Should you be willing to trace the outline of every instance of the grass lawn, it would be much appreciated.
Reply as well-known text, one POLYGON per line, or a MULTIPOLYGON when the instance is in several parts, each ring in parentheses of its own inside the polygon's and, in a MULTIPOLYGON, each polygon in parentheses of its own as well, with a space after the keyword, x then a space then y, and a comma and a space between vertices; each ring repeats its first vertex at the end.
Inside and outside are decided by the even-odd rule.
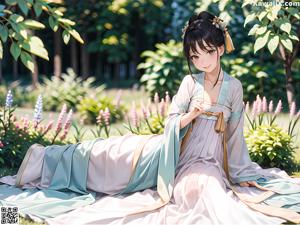
MULTIPOLYGON (((137 107, 138 109, 139 107, 141 99, 147 105, 148 95, 143 91, 127 90, 123 90, 122 96, 122 100, 129 108, 132 103, 132 99, 135 99, 137 107)), ((18 118, 25 115, 32 119, 34 110, 25 108, 17 108, 15 112, 18 118)), ((111 135, 120 135, 116 128, 118 128, 123 133, 128 133, 129 131, 123 126, 123 122, 119 122, 112 125, 111 130, 111 135)), ((287 129, 288 124, 289 114, 279 114, 277 121, 280 126, 287 129)), ((94 125, 83 125, 83 129, 87 130, 84 137, 85 141, 86 140, 95 138, 90 130, 90 129, 94 129, 97 127, 94 125)), ((7 175, 11 175, 16 174, 17 170, 15 169, 6 169, 0 168, 0 177, 7 175)), ((296 138, 296 143, 298 147, 295 157, 298 162, 300 162, 300 136, 299 132, 296 138)), ((115 89, 105 91, 107 95, 112 97, 116 96, 117 90, 115 89)), ((20 218, 20 224, 40 224, 38 223, 34 223, 27 219, 20 218)), ((44 123, 47 123, 50 112, 43 112, 43 116, 45 119, 44 123)), ((80 116, 76 112, 72 118, 76 121, 80 121, 80 116)), ((70 135, 73 136, 75 133, 75 129, 72 127, 70 131, 70 135)), ((53 119, 57 118, 59 113, 53 113, 53 119)), ((294 130, 298 131, 300 130, 300 122, 294 130)), ((295 175, 300 175, 300 173, 295 173, 295 175)), ((247 125, 244 126, 247 128, 247 125)))

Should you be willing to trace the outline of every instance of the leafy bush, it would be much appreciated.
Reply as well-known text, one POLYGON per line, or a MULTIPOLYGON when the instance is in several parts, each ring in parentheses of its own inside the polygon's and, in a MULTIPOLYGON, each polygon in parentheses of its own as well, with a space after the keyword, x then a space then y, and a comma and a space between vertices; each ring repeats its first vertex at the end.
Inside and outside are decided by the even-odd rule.
POLYGON ((56 77, 52 75, 51 79, 45 78, 43 82, 45 83, 40 87, 39 91, 42 93, 47 93, 44 97, 45 109, 48 110, 54 110, 56 111, 59 107, 60 109, 65 102, 68 107, 75 109, 77 105, 81 100, 84 97, 91 91, 98 93, 104 89, 104 84, 97 88, 92 88, 92 84, 96 79, 92 77, 85 80, 79 77, 77 77, 73 70, 70 67, 67 71, 67 74, 62 74, 61 78, 56 77))
POLYGON ((13 96, 11 91, 9 91, 6 98, 5 105, 0 112, 0 167, 13 168, 18 167, 22 161, 28 148, 35 143, 39 143, 43 145, 58 144, 62 144, 68 142, 67 137, 71 124, 72 110, 70 110, 63 124, 67 109, 65 104, 60 112, 55 128, 53 125, 55 121, 51 120, 46 124, 42 124, 42 98, 40 95, 37 101, 34 114, 34 118, 31 122, 27 117, 22 117, 20 121, 13 115, 14 113, 15 107, 13 107, 13 96))
POLYGON ((21 86, 21 81, 17 80, 19 81, 15 81, 9 84, 1 85, 0 88, 0 102, 5 102, 6 94, 10 89, 14 97, 14 104, 20 107, 30 107, 34 106, 35 100, 37 96, 37 93, 30 90, 29 87, 21 86))
POLYGON ((143 57, 147 57, 144 63, 140 63, 137 68, 146 70, 140 80, 141 84, 145 86, 147 91, 149 91, 153 97, 156 91, 161 97, 167 91, 173 96, 176 92, 185 73, 184 71, 188 71, 182 51, 182 43, 177 43, 173 40, 170 40, 167 44, 161 43, 156 44, 155 47, 158 49, 155 51, 145 51, 140 55, 143 57))
POLYGON ((256 162, 263 167, 275 167, 289 171, 295 170, 294 156, 295 148, 293 145, 292 137, 286 132, 275 124, 271 125, 261 125, 256 127, 256 129, 250 129, 245 132, 245 137, 246 141, 249 151, 251 159, 256 162))
POLYGON ((111 116, 111 123, 113 123, 124 118, 124 114, 127 110, 125 106, 121 104, 114 104, 113 99, 110 98, 105 96, 99 97, 98 97, 94 95, 90 95, 90 96, 83 98, 77 106, 77 109, 82 118, 84 123, 89 124, 96 124, 96 119, 98 115, 100 110, 104 111, 106 107, 109 109, 111 116))

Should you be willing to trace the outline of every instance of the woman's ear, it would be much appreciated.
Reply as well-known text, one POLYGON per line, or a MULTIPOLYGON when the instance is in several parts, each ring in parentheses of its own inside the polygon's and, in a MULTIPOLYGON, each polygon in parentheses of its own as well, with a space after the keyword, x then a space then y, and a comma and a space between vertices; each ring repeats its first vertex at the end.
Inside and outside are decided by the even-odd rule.
POLYGON ((222 56, 224 54, 225 48, 223 44, 222 46, 218 47, 219 55, 222 56))

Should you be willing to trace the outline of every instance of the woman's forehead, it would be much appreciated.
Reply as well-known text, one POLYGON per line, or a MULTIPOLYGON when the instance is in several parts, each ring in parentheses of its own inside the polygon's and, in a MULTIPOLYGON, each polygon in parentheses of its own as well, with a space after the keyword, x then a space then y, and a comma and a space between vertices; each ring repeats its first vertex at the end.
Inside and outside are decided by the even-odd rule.
POLYGON ((208 45, 203 39, 202 41, 202 45, 203 45, 205 49, 201 49, 198 43, 199 42, 195 42, 195 46, 191 47, 193 46, 191 46, 189 53, 190 51, 190 55, 199 53, 202 54, 200 53, 204 53, 208 50, 214 49, 213 48, 213 47, 208 45), (197 49, 193 49, 193 47, 195 48, 197 49))

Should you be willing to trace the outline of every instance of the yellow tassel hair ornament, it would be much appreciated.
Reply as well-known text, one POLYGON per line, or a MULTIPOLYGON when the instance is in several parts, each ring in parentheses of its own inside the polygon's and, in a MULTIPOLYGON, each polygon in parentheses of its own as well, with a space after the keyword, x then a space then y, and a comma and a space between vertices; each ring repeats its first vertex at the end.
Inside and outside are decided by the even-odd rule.
POLYGON ((216 26, 218 28, 222 29, 224 33, 225 41, 225 45, 226 53, 230 53, 231 52, 235 49, 233 43, 233 42, 227 28, 226 24, 223 23, 223 20, 216 16, 215 16, 213 20, 212 19, 212 24, 216 26))

